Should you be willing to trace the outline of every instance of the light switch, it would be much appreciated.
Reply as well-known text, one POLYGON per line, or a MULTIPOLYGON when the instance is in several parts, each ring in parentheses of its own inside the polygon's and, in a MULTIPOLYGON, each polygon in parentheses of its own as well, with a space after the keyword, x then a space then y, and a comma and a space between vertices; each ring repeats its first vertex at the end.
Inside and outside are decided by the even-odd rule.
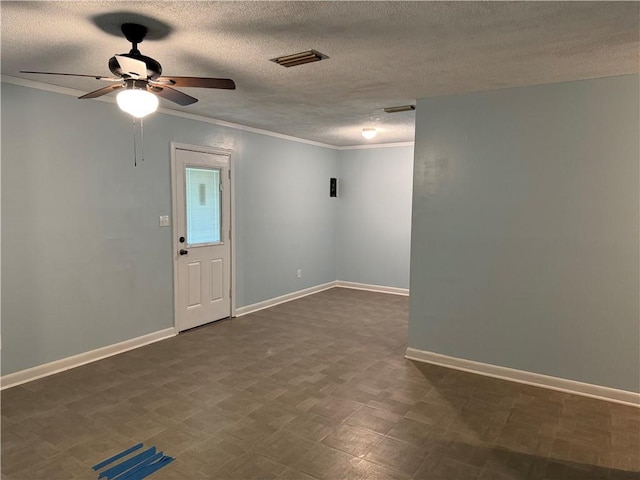
POLYGON ((159 217, 159 225, 162 227, 168 227, 170 224, 168 215, 163 215, 159 217))

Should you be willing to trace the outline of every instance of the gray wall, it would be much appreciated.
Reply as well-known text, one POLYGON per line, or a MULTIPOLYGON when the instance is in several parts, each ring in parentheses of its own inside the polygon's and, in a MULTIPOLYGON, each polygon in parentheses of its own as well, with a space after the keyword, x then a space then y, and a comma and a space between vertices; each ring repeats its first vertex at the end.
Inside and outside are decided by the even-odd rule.
POLYGON ((334 236, 336 217, 336 204, 329 196, 329 178, 336 176, 336 151, 260 135, 253 135, 252 142, 245 142, 237 148, 236 223, 239 244, 237 259, 238 275, 238 306, 251 304, 335 280, 336 243, 334 236), (302 269, 302 279, 296 279, 296 269, 302 269))
POLYGON ((418 100, 413 195, 409 343, 411 347, 457 357, 632 391, 640 391, 639 248, 639 106, 638 75, 418 100))
POLYGON ((403 146, 339 151, 338 219, 336 232, 338 257, 337 268, 338 280, 403 288, 409 288, 409 269, 411 218, 411 192, 413 161, 413 146, 403 146))
POLYGON ((337 151, 162 114, 153 115, 145 121, 145 162, 133 167, 131 119, 113 104, 96 101, 79 101, 73 97, 2 83, 2 374, 10 373, 173 326, 173 297, 171 228, 159 228, 157 216, 171 213, 170 162, 170 141, 232 148, 236 180, 237 307, 335 280, 335 241, 336 203, 328 197, 328 179, 336 174, 337 151), (303 279, 295 279, 296 268, 303 268, 303 279))

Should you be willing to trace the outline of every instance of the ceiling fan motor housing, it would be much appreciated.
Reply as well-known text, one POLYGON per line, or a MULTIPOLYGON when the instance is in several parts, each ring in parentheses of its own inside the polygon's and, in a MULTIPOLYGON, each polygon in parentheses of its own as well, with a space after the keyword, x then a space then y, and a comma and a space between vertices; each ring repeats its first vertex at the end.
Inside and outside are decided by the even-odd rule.
POLYGON ((127 40, 135 45, 142 42, 148 33, 148 29, 142 25, 131 23, 125 23, 121 25, 121 30, 127 40))
MULTIPOLYGON (((147 79, 154 80, 162 75, 162 66, 153 58, 138 54, 127 53, 120 55, 131 58, 145 63, 147 71, 147 79)), ((123 71, 115 56, 110 58, 109 63, 109 68, 112 73, 120 78, 128 74, 123 71)))

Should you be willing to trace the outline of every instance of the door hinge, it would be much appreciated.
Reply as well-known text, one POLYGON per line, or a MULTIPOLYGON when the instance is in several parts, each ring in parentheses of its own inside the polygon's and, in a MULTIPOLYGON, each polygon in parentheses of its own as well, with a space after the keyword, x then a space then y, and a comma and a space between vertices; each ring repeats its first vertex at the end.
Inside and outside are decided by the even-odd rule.
POLYGON ((229 240, 231 240, 232 236, 231 230, 229 230, 228 234, 229 232, 229 240))
POLYGON ((223 185, 221 181, 219 185, 219 190, 222 191, 223 191, 223 185))
POLYGON ((229 293, 229 298, 231 298, 232 293, 230 288, 229 293))
POLYGON ((231 171, 229 168, 228 173, 228 178, 231 179, 231 171))

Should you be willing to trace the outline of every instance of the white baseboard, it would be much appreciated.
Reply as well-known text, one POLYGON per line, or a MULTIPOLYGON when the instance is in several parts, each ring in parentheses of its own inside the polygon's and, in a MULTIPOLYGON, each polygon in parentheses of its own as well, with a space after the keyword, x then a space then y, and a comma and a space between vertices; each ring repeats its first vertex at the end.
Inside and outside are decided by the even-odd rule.
POLYGON ((64 371, 118 354, 172 337, 176 335, 175 328, 169 328, 124 341, 72 356, 34 367, 6 375, 0 378, 0 390, 6 389, 64 371))
MULTIPOLYGON (((2 390, 16 386, 83 365, 175 336, 177 332, 173 327, 93 350, 13 373, 0 377, 0 390, 2 390)), ((341 281, 334 281, 319 285, 236 309, 236 316, 242 316, 336 287, 363 290, 400 295, 408 295, 410 290, 400 288, 341 281)))
POLYGON ((332 288, 336 286, 336 281, 326 283, 305 289, 280 296, 267 300, 246 306, 240 307, 236 309, 236 317, 242 316, 294 300, 332 288))
POLYGON ((409 289, 403 288, 385 286, 359 283, 355 282, 343 281, 337 280, 335 285, 336 287, 363 290, 375 292, 385 293, 405 296, 409 296, 409 289))
POLYGON ((444 355, 408 347, 404 358, 417 361, 496 378, 559 391, 627 405, 636 407, 640 407, 640 393, 617 389, 556 377, 494 365, 444 355))
POLYGON ((408 296, 410 290, 401 288, 342 281, 337 280, 305 289, 246 306, 237 308, 235 317, 237 317, 245 315, 277 305, 301 298, 313 294, 336 287, 362 290, 408 296))

